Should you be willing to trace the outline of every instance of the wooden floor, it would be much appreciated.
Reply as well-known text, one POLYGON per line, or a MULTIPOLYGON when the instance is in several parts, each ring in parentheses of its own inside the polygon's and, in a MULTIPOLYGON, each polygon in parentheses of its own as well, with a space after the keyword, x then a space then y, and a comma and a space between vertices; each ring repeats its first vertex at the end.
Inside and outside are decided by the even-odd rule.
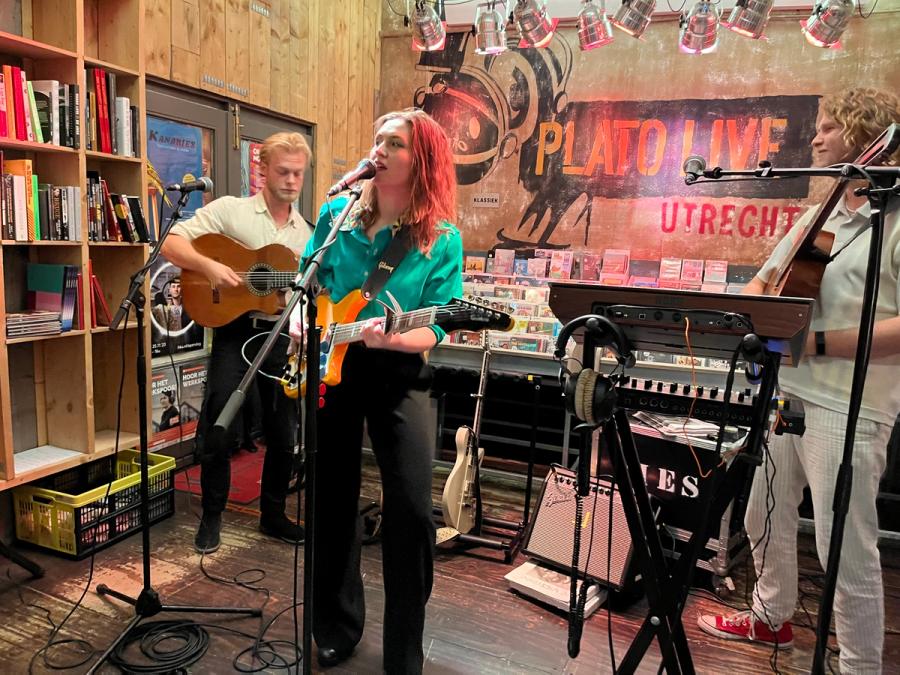
MULTIPOLYGON (((586 624, 579 657, 571 660, 566 654, 567 624, 563 615, 510 592, 503 577, 510 569, 496 552, 481 549, 467 553, 438 553, 425 633, 426 673, 611 673, 606 611, 598 611, 586 624)), ((243 506, 225 513, 222 548, 202 562, 209 575, 230 580, 249 569, 263 570, 265 578, 253 584, 266 592, 208 579, 200 570, 200 557, 192 547, 200 501, 183 493, 176 493, 176 516, 152 527, 151 581, 165 603, 186 605, 263 606, 265 620, 290 607, 294 580, 294 549, 258 533, 255 509, 243 506)), ((45 578, 29 581, 25 572, 0 558, 0 661, 3 672, 26 673, 33 654, 47 641, 50 631, 49 618, 58 625, 84 592, 91 572, 89 560, 73 562, 31 550, 21 549, 47 569, 45 578)), ((96 555, 90 589, 57 638, 83 638, 99 651, 108 646, 134 614, 130 607, 93 592, 98 582, 135 596, 142 585, 141 538, 136 535, 96 555)), ((721 609, 711 595, 698 592, 690 599, 683 617, 696 669, 702 673, 757 673, 770 671, 771 650, 746 644, 710 639, 696 628, 697 614, 721 609)), ((381 673, 382 570, 378 545, 364 548, 363 565, 368 613, 366 632, 353 657, 331 672, 344 673, 381 673)), ((883 550, 888 632, 885 641, 885 672, 900 672, 900 550, 883 550)), ((222 629, 210 629, 210 646, 204 657, 190 668, 191 673, 232 673, 232 660, 254 640, 222 629)), ((815 636, 811 630, 797 627, 794 650, 778 654, 777 669, 785 673, 808 673, 815 636)), ((642 601, 612 615, 612 630, 616 659, 620 660, 644 615, 646 604, 642 601)), ((514 484, 498 483, 486 488, 486 501, 494 505, 492 514, 506 517, 523 503, 522 490, 514 484)), ((821 571, 811 554, 812 540, 802 539, 801 570, 808 574, 802 584, 806 607, 813 613, 821 571)), ((260 619, 186 615, 251 635, 260 631, 260 619)), ((294 629, 289 610, 272 625, 265 637, 293 641, 294 629)), ((656 673, 660 655, 654 644, 638 672, 656 673)), ((745 593, 744 569, 734 579, 738 590, 727 600, 740 605, 745 593)), ((378 489, 369 467, 363 493, 377 499, 378 489)), ((71 662, 77 655, 59 650, 53 661, 71 662)), ((436 496, 446 474, 436 470, 436 496)), ((174 614, 161 614, 151 620, 176 618, 174 614)), ((39 660, 33 672, 47 672, 39 660)), ((802 612, 797 612, 796 623, 806 622, 802 612)), ((67 672, 86 672, 88 664, 67 672)), ((288 508, 293 512, 297 500, 293 496, 288 508)), ((117 672, 108 665, 99 672, 117 672)), ((242 578, 252 582, 256 572, 242 578)), ((302 591, 302 576, 296 578, 302 591)), ((273 667, 265 672, 283 672, 273 667)))

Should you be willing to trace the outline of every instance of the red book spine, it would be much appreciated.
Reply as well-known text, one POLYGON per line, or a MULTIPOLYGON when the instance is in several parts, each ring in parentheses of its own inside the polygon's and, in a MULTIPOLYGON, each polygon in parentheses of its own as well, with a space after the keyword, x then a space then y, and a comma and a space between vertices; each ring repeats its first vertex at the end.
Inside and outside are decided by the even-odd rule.
POLYGON ((16 137, 18 140, 27 141, 27 129, 25 115, 26 109, 22 94, 22 73, 20 68, 13 66, 11 68, 13 84, 13 102, 16 124, 16 137))
POLYGON ((97 114, 99 126, 101 151, 107 153, 112 153, 110 130, 105 70, 98 68, 94 70, 95 76, 95 86, 97 94, 97 114))

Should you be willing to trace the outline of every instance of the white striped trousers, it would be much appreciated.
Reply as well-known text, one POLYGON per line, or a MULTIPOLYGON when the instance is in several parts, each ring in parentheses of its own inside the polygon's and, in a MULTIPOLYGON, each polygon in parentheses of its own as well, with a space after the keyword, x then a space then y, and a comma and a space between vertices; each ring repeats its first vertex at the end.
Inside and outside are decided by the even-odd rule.
MULTIPOLYGON (((758 618, 775 627, 791 619, 796 607, 798 594, 797 548, 798 510, 805 484, 810 486, 815 516, 815 534, 817 551, 823 570, 826 566, 833 518, 832 506, 837 475, 842 455, 847 416, 803 400, 806 429, 804 436, 770 436, 770 457, 756 470, 745 520, 758 578, 753 595, 753 608, 758 618), (774 501, 767 541, 762 541, 766 528, 767 498, 770 507, 774 501), (770 491, 767 485, 767 474, 771 477, 773 464, 776 470, 770 491)), ((876 500, 880 478, 885 468, 891 426, 858 419, 853 457, 853 477, 851 497, 844 534, 834 608, 842 674, 876 675, 880 673, 884 628, 884 599, 880 559, 877 543, 878 530, 876 500)))

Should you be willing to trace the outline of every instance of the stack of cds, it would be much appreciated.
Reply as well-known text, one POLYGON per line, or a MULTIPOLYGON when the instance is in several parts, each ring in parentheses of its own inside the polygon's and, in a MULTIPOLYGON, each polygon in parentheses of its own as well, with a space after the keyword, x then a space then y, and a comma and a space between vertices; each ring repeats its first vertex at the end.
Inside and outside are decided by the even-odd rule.
POLYGON ((7 339, 22 337, 57 334, 61 332, 61 321, 59 312, 43 310, 27 310, 8 314, 6 318, 7 339))

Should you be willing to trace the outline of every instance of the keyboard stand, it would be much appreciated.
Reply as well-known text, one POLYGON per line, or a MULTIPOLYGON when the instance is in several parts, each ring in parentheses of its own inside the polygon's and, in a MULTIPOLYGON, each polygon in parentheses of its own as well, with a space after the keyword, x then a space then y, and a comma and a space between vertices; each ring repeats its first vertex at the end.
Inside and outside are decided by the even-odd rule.
MULTIPOLYGON (((710 476, 700 481, 700 498, 704 503, 705 518, 693 533, 679 560, 668 562, 664 553, 626 411, 620 407, 616 409, 611 420, 602 426, 600 451, 609 452, 626 519, 648 599, 647 615, 619 667, 618 673, 635 673, 655 637, 658 641, 662 658, 662 666, 670 675, 695 672, 682 621, 682 615, 698 558, 708 538, 709 522, 718 522, 732 499, 752 478, 755 467, 761 462, 763 442, 769 418, 769 402, 774 394, 781 355, 764 349, 762 356, 763 375, 754 412, 754 423, 751 427, 745 448, 726 466, 720 463, 710 476)), ((592 363, 596 345, 590 331, 585 331, 585 363, 592 363)))

